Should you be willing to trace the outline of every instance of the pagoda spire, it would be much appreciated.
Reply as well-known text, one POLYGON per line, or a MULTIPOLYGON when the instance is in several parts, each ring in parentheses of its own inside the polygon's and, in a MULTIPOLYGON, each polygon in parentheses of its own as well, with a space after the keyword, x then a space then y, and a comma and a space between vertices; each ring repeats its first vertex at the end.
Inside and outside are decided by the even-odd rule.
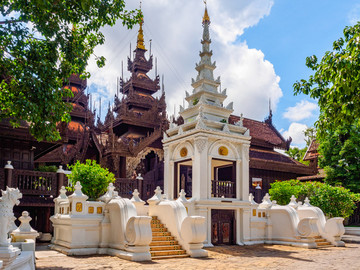
POLYGON ((139 49, 145 50, 146 52, 146 49, 144 43, 144 36, 142 27, 144 20, 143 21, 143 17, 142 15, 141 20, 139 24, 140 27, 139 28, 137 39, 137 44, 136 48, 139 49))
POLYGON ((220 81, 220 77, 214 78, 214 71, 216 68, 216 62, 212 62, 211 58, 213 54, 210 48, 211 41, 209 28, 210 24, 210 17, 207 8, 206 1, 204 1, 205 5, 204 16, 203 14, 202 23, 203 31, 201 43, 202 45, 202 49, 199 54, 200 59, 195 68, 198 74, 195 79, 192 79, 192 84, 193 90, 191 96, 188 92, 185 99, 189 104, 188 108, 182 106, 180 110, 180 114, 183 118, 185 123, 193 121, 201 118, 219 122, 219 121, 226 122, 233 110, 232 103, 225 107, 223 103, 226 98, 226 89, 222 91, 218 89, 221 83, 220 81))
MULTIPOLYGON (((215 81, 214 78, 213 72, 216 67, 215 62, 213 64, 211 59, 212 53, 210 46, 211 42, 209 29, 210 23, 210 18, 207 10, 206 1, 204 1, 205 5, 205 9, 204 14, 202 21, 203 29, 203 33, 201 42, 202 46, 202 50, 199 55, 200 55, 200 62, 196 66, 196 70, 198 71, 198 75, 196 81, 206 80, 201 83, 206 83, 206 90, 212 92, 218 92, 216 88, 220 85, 220 81, 215 81)), ((202 89, 203 91, 203 86, 201 87, 194 87, 196 92, 202 89)))
POLYGON ((207 11, 207 4, 205 0, 204 0, 205 8, 203 19, 202 23, 205 24, 205 23, 210 24, 210 18, 207 11))

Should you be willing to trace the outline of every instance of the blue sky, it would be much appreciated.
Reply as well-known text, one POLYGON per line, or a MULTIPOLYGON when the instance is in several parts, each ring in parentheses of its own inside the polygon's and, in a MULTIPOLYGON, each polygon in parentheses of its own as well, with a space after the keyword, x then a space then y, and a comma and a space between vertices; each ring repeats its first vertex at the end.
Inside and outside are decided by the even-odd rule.
MULTIPOLYGON (((244 34, 238 37, 237 42, 246 41, 249 47, 259 49, 264 53, 266 59, 274 65, 275 72, 281 79, 279 84, 283 92, 283 96, 278 104, 278 108, 273 117, 274 122, 276 127, 281 130, 288 130, 292 121, 285 118, 283 114, 289 106, 305 100, 311 102, 315 101, 304 95, 293 96, 293 84, 298 80, 307 78, 314 72, 305 66, 305 58, 314 54, 319 58, 327 51, 332 49, 332 42, 341 37, 345 26, 353 24, 360 15, 360 3, 356 1, 345 0, 341 1, 331 1, 321 0, 317 1, 305 0, 297 1, 275 0, 269 15, 260 20, 258 24, 245 30, 244 34)), ((316 109, 310 117, 298 122, 308 126, 312 126, 316 120, 319 112, 316 109)))
MULTIPOLYGON (((292 137, 294 146, 304 146, 302 131, 316 121, 318 115, 317 102, 303 95, 293 96, 293 83, 297 80, 308 77, 312 72, 305 65, 305 58, 314 54, 321 57, 326 50, 331 50, 332 42, 342 36, 342 30, 347 25, 354 24, 360 16, 360 5, 357 1, 313 0, 208 0, 208 9, 211 20, 210 30, 212 41, 213 58, 217 63, 217 68, 214 73, 215 77, 221 76, 223 88, 228 88, 228 102, 234 101, 234 114, 242 113, 247 117, 262 121, 268 114, 268 102, 271 98, 273 113, 273 123, 285 137, 292 137)), ((152 39, 152 54, 158 59, 158 74, 165 76, 165 90, 169 114, 177 113, 179 105, 183 104, 186 91, 191 92, 191 78, 196 77, 195 63, 199 61, 199 54, 202 30, 201 21, 204 10, 203 0, 143 0, 145 46, 149 49, 149 40, 152 39)), ((115 27, 103 29, 106 39, 105 44, 96 50, 95 55, 104 55, 107 59, 107 66, 98 70, 92 62, 88 69, 92 76, 88 82, 90 92, 97 102, 102 95, 102 118, 104 118, 108 102, 111 101, 116 91, 116 79, 121 73, 121 61, 124 61, 124 78, 130 77, 125 65, 129 50, 129 43, 134 49, 138 27, 128 31, 118 23, 115 27)), ((128 8, 138 8, 138 1, 127 1, 128 8)), ((154 70, 147 75, 154 78, 154 70)))

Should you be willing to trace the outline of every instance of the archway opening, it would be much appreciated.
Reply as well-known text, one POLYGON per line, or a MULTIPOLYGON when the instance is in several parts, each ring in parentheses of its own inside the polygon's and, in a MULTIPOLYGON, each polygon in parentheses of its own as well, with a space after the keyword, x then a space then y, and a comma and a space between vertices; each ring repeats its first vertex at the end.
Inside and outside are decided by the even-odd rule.
POLYGON ((213 158, 211 162, 211 197, 228 198, 236 198, 236 165, 235 161, 226 160, 218 159, 213 158))
POLYGON ((187 197, 192 197, 192 160, 190 159, 188 160, 181 161, 175 163, 174 190, 174 197, 177 197, 182 188, 185 192, 187 197))

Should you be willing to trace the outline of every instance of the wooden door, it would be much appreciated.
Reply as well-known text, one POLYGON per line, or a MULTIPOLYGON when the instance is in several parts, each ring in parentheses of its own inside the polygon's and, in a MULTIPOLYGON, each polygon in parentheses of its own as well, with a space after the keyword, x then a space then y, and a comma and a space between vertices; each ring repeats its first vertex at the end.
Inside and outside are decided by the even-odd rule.
POLYGON ((212 235, 212 244, 217 245, 230 245, 235 244, 235 230, 236 226, 235 221, 235 210, 224 210, 212 209, 211 212, 212 235))

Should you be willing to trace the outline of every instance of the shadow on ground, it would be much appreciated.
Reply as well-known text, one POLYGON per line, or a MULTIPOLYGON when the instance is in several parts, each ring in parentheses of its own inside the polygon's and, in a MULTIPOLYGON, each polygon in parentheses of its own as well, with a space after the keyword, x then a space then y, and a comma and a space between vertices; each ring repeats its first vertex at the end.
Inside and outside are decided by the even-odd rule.
POLYGON ((283 258, 302 261, 308 262, 312 262, 312 260, 302 258, 294 257, 293 255, 308 249, 299 248, 295 248, 295 246, 293 251, 282 250, 275 245, 263 245, 243 246, 239 246, 233 245, 235 246, 219 246, 211 248, 205 248, 209 251, 210 259, 211 257, 211 253, 216 253, 236 257, 266 257, 279 258, 283 258))

